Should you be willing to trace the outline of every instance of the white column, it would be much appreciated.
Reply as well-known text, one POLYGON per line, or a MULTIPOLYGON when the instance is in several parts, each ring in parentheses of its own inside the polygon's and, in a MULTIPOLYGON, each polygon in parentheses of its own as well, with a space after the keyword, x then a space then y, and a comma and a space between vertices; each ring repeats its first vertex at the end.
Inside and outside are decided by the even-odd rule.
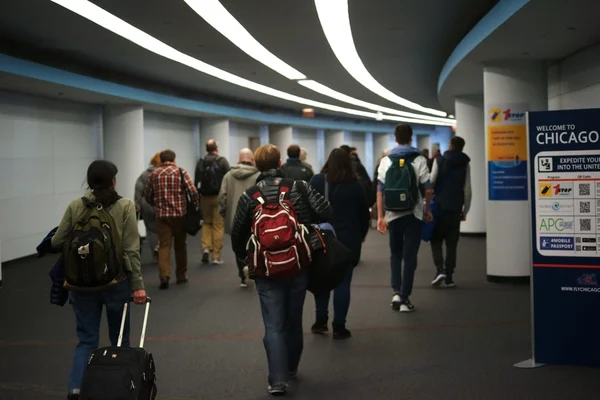
POLYGON ((335 131, 325 131, 325 160, 332 150, 346 144, 351 137, 350 133, 342 130, 335 131))
POLYGON ((373 156, 373 150, 374 144, 373 135, 370 131, 365 134, 365 151, 364 156, 365 160, 364 161, 365 167, 369 175, 373 178, 370 174, 373 174, 374 169, 376 160, 373 156))
POLYGON ((206 142, 211 139, 213 139, 217 141, 219 149, 219 155, 226 158, 231 164, 231 160, 237 161, 237 153, 240 149, 230 149, 230 121, 226 119, 212 119, 204 119, 200 121, 200 130, 199 134, 200 138, 200 157, 204 157, 206 154, 206 142))
POLYGON ((146 166, 146 160, 144 160, 144 123, 143 110, 142 106, 118 105, 104 106, 103 130, 104 158, 116 164, 118 170, 116 190, 122 196, 129 199, 134 199, 135 182, 146 166))
MULTIPOLYGON (((530 247, 531 243, 530 224, 530 210, 528 201, 490 201, 488 194, 486 207, 487 247, 487 275, 490 280, 501 280, 530 277, 530 247)), ((525 109, 531 111, 546 110, 548 102, 546 68, 543 63, 529 63, 507 62, 484 67, 484 114, 486 130, 486 169, 488 168, 488 136, 487 132, 491 117, 486 110, 491 107, 503 108, 507 109, 521 103, 525 109)), ((489 195, 489 179, 486 171, 487 189, 489 195)))
POLYGON ((321 129, 316 131, 317 141, 317 165, 314 165, 315 172, 320 171, 326 160, 329 155, 326 151, 325 136, 325 131, 321 129))
POLYGON ((282 162, 284 162, 287 158, 287 148, 293 143, 293 127, 289 126, 273 125, 269 125, 269 142, 274 145, 280 150, 282 162))
POLYGON ((461 137, 466 141, 464 151, 471 159, 470 164, 471 184, 473 193, 470 210, 467 217, 466 221, 461 223, 461 233, 486 233, 486 211, 487 193, 484 189, 486 186, 486 165, 485 130, 483 98, 479 96, 472 97, 462 97, 455 99, 455 110, 457 122, 456 135, 461 137))

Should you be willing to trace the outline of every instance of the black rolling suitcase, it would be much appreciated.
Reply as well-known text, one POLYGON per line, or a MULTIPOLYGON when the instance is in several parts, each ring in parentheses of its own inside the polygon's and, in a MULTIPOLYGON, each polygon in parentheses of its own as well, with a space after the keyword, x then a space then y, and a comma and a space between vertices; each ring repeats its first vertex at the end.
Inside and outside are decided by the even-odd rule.
POLYGON ((125 303, 117 346, 100 348, 93 351, 90 356, 83 380, 80 396, 80 400, 154 400, 157 392, 154 360, 152 354, 143 349, 148 316, 151 299, 147 299, 139 347, 125 348, 121 346, 125 321, 129 302, 125 303))

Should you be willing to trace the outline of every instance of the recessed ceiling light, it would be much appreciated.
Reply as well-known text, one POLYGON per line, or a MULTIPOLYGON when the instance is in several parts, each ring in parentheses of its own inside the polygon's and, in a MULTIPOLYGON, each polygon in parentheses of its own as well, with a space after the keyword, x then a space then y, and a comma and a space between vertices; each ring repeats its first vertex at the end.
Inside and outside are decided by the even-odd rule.
POLYGON ((349 17, 348 4, 348 0, 314 0, 319 19, 325 35, 330 46, 339 61, 351 76, 365 87, 380 96, 392 102, 414 110, 430 114, 444 117, 447 115, 445 112, 425 107, 396 95, 379 83, 369 72, 364 65, 356 49, 353 39, 349 17))
MULTIPOLYGON (((245 79, 220 69, 181 52, 119 18, 87 0, 49 0, 79 15, 153 53, 232 84, 252 90, 260 93, 307 106, 366 118, 377 119, 378 115, 374 113, 342 107, 305 98, 288 93, 245 79)), ((383 120, 407 122, 417 124, 440 125, 452 125, 452 122, 441 122, 384 115, 383 120)))
MULTIPOLYGON (((448 122, 448 120, 437 117, 397 110, 362 101, 329 88, 313 80, 307 80, 302 73, 296 70, 278 58, 258 42, 222 4, 219 0, 184 0, 196 13, 239 48, 247 54, 268 67, 308 88, 321 94, 343 102, 375 111, 380 111, 401 116, 448 122)), ((391 29, 402 29, 399 25, 391 29)))

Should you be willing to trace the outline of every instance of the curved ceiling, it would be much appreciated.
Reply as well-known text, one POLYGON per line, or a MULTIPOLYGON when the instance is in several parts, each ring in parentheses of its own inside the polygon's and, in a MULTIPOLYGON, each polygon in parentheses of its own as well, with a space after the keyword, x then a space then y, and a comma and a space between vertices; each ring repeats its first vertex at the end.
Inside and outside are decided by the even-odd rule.
POLYGON ((457 60, 451 56, 439 77, 439 98, 444 110, 453 110, 454 100, 457 96, 483 95, 483 73, 484 65, 500 62, 509 63, 513 62, 534 61, 553 63, 600 42, 600 25, 597 20, 600 13, 600 2, 584 0, 501 0, 460 43, 457 49, 464 48, 457 60))
MULTIPOLYGON (((23 49, 44 50, 45 59, 40 61, 80 71, 89 70, 105 78, 119 81, 128 80, 145 87, 149 85, 190 97, 214 96, 221 101, 236 101, 299 112, 299 105, 230 84, 149 52, 47 0, 20 0, 0 3, 0 29, 4 51, 36 57, 23 49)), ((352 30, 358 52, 370 73, 388 89, 426 107, 439 108, 436 93, 436 79, 446 57, 465 34, 497 1, 478 1, 475 7, 470 0, 451 1, 433 0, 416 2, 378 1, 368 2, 353 0, 349 5, 352 30)), ((313 79, 333 89, 362 100, 397 109, 402 108, 375 95, 355 81, 339 64, 325 38, 313 2, 288 2, 261 0, 222 0, 223 5, 256 39, 275 55, 313 79)), ((184 53, 238 76, 299 96, 342 107, 358 108, 318 94, 278 74, 245 54, 193 12, 183 0, 94 0, 95 4, 184 53)))

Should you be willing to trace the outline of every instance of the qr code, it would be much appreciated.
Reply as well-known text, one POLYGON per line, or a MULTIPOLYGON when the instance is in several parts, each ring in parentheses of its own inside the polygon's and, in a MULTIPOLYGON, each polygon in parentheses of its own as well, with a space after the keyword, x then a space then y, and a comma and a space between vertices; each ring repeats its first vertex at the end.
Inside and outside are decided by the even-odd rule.
POLYGON ((591 194, 590 185, 589 183, 584 183, 586 184, 580 184, 579 187, 579 195, 582 196, 588 196, 591 194))
POLYGON ((580 231, 591 231, 591 219, 587 218, 585 219, 580 219, 580 231))
POLYGON ((576 247, 576 251, 581 251, 581 246, 577 245, 578 246, 574 246, 576 247))
POLYGON ((592 212, 591 211, 591 203, 590 201, 586 201, 584 202, 580 202, 580 213, 585 214, 592 212))

